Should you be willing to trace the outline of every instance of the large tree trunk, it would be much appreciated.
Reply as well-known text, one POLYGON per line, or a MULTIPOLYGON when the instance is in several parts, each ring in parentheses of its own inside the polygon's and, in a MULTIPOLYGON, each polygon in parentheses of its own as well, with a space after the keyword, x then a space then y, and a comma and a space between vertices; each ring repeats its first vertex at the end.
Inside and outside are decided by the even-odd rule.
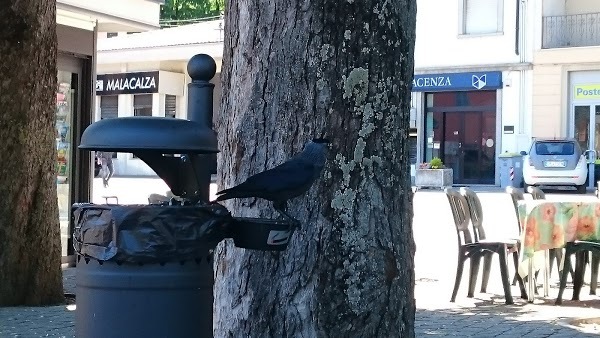
POLYGON ((56 87, 57 75, 56 65, 57 51, 55 0, 11 0, 0 7, 0 87, 0 305, 35 305, 57 303, 63 299, 61 268, 61 252, 55 174, 56 157, 55 130, 56 87))
MULTIPOLYGON (((252 251, 236 248, 230 242, 217 248, 215 279, 215 337, 414 337, 414 243, 412 233, 412 199, 408 153, 410 85, 412 79, 416 8, 415 0, 257 0, 227 1, 224 56, 222 72, 223 100, 217 124, 219 136, 219 187, 232 187, 252 174, 274 166, 302 149, 303 143, 324 133, 332 142, 328 163, 321 177, 306 196, 291 200, 290 213, 302 221, 303 227, 294 234, 287 251, 281 253, 252 251)), ((275 217, 269 202, 247 199, 227 201, 227 205, 236 216, 275 217)))

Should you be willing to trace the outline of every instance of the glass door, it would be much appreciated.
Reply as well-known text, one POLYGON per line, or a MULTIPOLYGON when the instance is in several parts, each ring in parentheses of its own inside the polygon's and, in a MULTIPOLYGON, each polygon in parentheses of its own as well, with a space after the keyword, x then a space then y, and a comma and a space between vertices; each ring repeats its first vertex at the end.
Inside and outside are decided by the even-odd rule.
POLYGON ((464 154, 462 150, 464 134, 463 131, 463 124, 462 113, 453 112, 444 114, 444 127, 443 125, 444 132, 442 142, 442 151, 443 155, 441 157, 446 167, 453 169, 454 182, 458 183, 462 183, 464 175, 464 154))
POLYGON ((599 178, 595 173, 597 163, 600 167, 600 161, 597 156, 600 152, 600 105, 576 105, 573 110, 574 114, 574 129, 573 134, 575 138, 579 143, 581 148, 585 153, 589 163, 588 180, 588 187, 593 188, 599 178))
POLYGON ((593 188, 596 184, 596 183, 600 178, 596 173, 597 166, 600 166, 600 160, 598 159, 598 155, 600 152, 600 105, 595 105, 591 107, 591 120, 593 121, 590 127, 591 128, 590 133, 591 138, 590 142, 588 158, 589 162, 589 186, 593 188))
POLYGON ((454 182, 460 184, 494 184, 495 176, 495 117, 495 112, 470 112, 448 112, 444 114, 444 131, 442 143, 442 158, 446 166, 453 169, 454 182))
POLYGON ((71 200, 72 158, 72 131, 76 100, 77 75, 67 71, 59 70, 57 77, 56 104, 56 136, 57 158, 56 165, 57 181, 57 192, 60 224, 62 256, 68 256, 68 242, 71 235, 70 233, 69 220, 71 200))
POLYGON ((480 170, 480 182, 486 184, 495 184, 496 156, 496 113, 493 111, 485 111, 481 113, 481 159, 478 165, 480 170))
POLYGON ((72 236, 73 232, 73 225, 70 219, 72 203, 80 201, 80 182, 82 167, 76 144, 80 134, 82 119, 81 111, 82 74, 84 73, 82 60, 64 55, 59 54, 57 62, 56 104, 55 111, 56 116, 55 133, 55 138, 57 153, 55 168, 56 168, 56 182, 61 240, 62 263, 74 264, 72 236))
POLYGON ((482 142, 481 133, 481 112, 466 112, 461 114, 461 132, 463 135, 461 147, 463 175, 461 183, 473 184, 480 183, 480 166, 482 142), (467 125, 471 127, 466 128, 467 125))

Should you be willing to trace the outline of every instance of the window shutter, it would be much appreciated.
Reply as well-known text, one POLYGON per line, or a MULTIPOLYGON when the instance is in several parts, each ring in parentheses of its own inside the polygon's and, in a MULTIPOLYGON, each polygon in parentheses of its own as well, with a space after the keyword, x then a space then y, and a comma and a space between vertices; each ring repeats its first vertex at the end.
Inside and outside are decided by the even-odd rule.
POLYGON ((412 164, 416 164, 417 160, 417 145, 418 147, 417 141, 417 137, 409 137, 408 142, 409 140, 409 155, 410 163, 412 164))
POLYGON ((146 107, 147 106, 152 106, 152 94, 142 94, 140 95, 134 95, 134 106, 146 107))
POLYGON ((170 117, 175 118, 176 116, 176 98, 178 98, 174 95, 166 95, 165 98, 165 117, 170 117))
POLYGON ((118 118, 118 95, 112 95, 110 96, 100 96, 100 111, 101 119, 112 118, 118 118))
POLYGON ((502 0, 464 0, 464 34, 480 34, 493 33, 501 31, 499 21, 499 8, 502 0))
POLYGON ((141 94, 139 95, 134 95, 134 116, 152 116, 152 94, 141 94))

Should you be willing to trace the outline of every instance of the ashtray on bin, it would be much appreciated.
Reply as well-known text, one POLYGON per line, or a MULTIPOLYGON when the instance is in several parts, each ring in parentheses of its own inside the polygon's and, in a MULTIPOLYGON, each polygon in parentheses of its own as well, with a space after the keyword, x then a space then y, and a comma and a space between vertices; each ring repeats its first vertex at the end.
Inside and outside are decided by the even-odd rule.
POLYGON ((229 224, 229 231, 236 247, 255 250, 268 251, 282 251, 286 249, 293 233, 298 224, 288 220, 282 220, 259 218, 233 217, 233 219, 229 224))

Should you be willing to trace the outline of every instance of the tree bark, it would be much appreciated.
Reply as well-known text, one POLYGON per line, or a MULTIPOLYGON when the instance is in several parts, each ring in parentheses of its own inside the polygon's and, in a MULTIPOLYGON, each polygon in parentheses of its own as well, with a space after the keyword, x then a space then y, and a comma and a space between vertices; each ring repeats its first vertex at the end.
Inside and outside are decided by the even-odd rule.
MULTIPOLYGON (((223 97, 219 116, 216 122, 221 152, 219 158, 219 188, 228 188, 245 180, 248 176, 275 166, 302 149, 305 142, 324 133, 332 142, 325 171, 307 195, 291 200, 289 212, 302 221, 302 228, 294 233, 287 250, 280 253, 238 249, 229 241, 216 248, 214 337, 413 337, 415 312, 413 259, 415 248, 412 233, 412 202, 408 150, 410 91, 413 73, 416 4, 415 0, 277 0, 240 0, 227 2, 224 53, 222 73, 223 97)), ((262 200, 246 199, 225 202, 236 216, 275 217, 271 204, 262 200)))
POLYGON ((0 81, 0 200, 0 305, 38 305, 58 303, 63 300, 61 269, 61 253, 55 171, 56 160, 55 119, 57 68, 56 6, 55 0, 11 0, 0 8, 0 81))

